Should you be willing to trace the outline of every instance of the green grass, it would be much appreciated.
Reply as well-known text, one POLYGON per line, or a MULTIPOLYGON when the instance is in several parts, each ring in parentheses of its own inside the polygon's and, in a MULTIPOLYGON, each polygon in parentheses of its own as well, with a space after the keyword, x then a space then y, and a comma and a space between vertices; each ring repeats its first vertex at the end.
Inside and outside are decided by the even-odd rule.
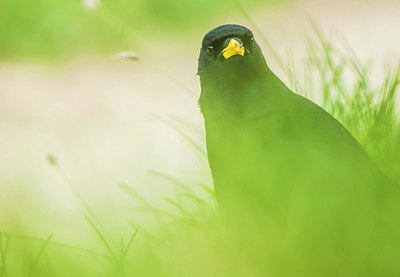
MULTIPOLYGON (((231 14, 237 10, 231 0, 214 1, 210 0, 194 1, 172 0, 154 0, 150 1, 140 0, 131 1, 119 0, 100 0, 101 4, 94 10, 83 9, 82 0, 69 1, 65 0, 52 1, 48 0, 39 0, 35 1, 25 0, 1 0, 0 5, 0 60, 22 60, 31 59, 64 60, 75 56, 92 55, 112 55, 117 51, 128 49, 136 49, 141 45, 156 40, 161 37, 181 37, 202 26, 208 27, 219 18, 231 14)), ((265 8, 283 2, 276 0, 263 1, 257 0, 246 1, 246 7, 261 5, 265 8)))
POLYGON ((362 62, 346 41, 340 45, 342 49, 327 40, 313 22, 316 39, 307 38, 307 60, 303 68, 303 79, 296 74, 296 69, 292 62, 288 62, 285 68, 291 87, 297 92, 318 102, 332 115, 342 123, 363 146, 385 172, 389 176, 398 181, 400 180, 399 163, 400 128, 396 105, 396 97, 399 85, 400 69, 400 59, 395 68, 385 68, 382 80, 376 78, 376 65, 370 61, 362 62))
MULTIPOLYGON (((231 239, 235 232, 226 237, 225 227, 220 224, 208 168, 202 129, 185 120, 173 118, 158 118, 158 123, 168 125, 172 131, 193 149, 199 164, 199 173, 205 176, 206 183, 201 182, 188 184, 176 177, 164 172, 152 171, 148 173, 173 186, 176 192, 174 196, 165 198, 165 202, 168 208, 160 209, 137 192, 128 184, 121 184, 120 188, 131 198, 136 210, 152 220, 150 226, 144 226, 133 221, 126 222, 131 228, 121 237, 115 236, 116 230, 104 225, 98 215, 85 200, 69 179, 62 166, 53 156, 49 156, 49 162, 70 187, 82 206, 86 225, 91 227, 91 233, 79 233, 75 235, 88 240, 92 248, 88 249, 75 245, 65 244, 57 240, 51 229, 41 237, 32 237, 24 234, 25 227, 22 222, 20 229, 10 230, 8 226, 1 226, 0 241, 0 277, 13 276, 210 276, 268 276, 258 264, 263 263, 263 257, 246 260, 238 260, 238 252, 245 253, 257 257, 257 248, 250 245, 256 245, 259 238, 249 238, 245 241, 240 240, 233 244, 231 239), (193 137, 186 134, 195 133, 193 137)), ((361 62, 355 53, 345 44, 336 45, 325 39, 321 31, 315 28, 315 32, 307 39, 307 59, 302 68, 295 68, 289 56, 286 62, 275 54, 288 78, 290 87, 318 102, 349 129, 379 164, 384 171, 396 180, 400 180, 399 125, 395 102, 399 78, 399 67, 387 70, 382 79, 373 81, 372 64, 361 62)), ((296 263, 295 257, 286 263, 296 263)), ((352 270, 343 265, 344 269, 352 270)))

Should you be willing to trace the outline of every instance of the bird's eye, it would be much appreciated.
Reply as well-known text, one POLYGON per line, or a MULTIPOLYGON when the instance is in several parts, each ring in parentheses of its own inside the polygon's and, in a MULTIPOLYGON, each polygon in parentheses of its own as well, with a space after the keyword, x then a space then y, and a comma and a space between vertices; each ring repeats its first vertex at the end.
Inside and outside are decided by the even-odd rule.
POLYGON ((253 47, 255 46, 255 42, 254 37, 251 37, 250 40, 250 46, 253 47))
POLYGON ((214 53, 214 47, 212 46, 208 46, 207 48, 207 52, 209 55, 213 55, 214 53))

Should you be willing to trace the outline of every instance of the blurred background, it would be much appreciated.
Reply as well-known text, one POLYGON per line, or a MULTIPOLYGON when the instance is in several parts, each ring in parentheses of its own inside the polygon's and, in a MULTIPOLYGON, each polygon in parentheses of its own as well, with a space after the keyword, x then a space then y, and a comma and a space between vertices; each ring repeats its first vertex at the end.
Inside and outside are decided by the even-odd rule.
MULTIPOLYGON (((93 231, 82 216, 85 210, 70 187, 71 183, 107 226, 114 226, 110 232, 123 233, 132 227, 127 223, 133 219, 132 201, 120 187, 121 183, 129 185, 151 202, 161 206, 165 197, 175 191, 164 174, 188 184, 203 182, 211 187, 211 181, 207 166, 193 150, 193 143, 204 149, 203 122, 197 103, 200 90, 196 70, 200 43, 205 33, 216 26, 227 23, 236 23, 253 27, 239 7, 243 8, 279 56, 293 58, 293 63, 305 63, 306 38, 315 23, 328 40, 348 43, 362 60, 376 62, 380 69, 392 66, 400 56, 400 37, 397 30, 400 25, 400 2, 396 0, 256 0, 244 1, 220 0, 185 1, 173 0, 132 1, 116 0, 36 0, 1 0, 0 5, 0 231, 24 233, 31 236, 44 237, 53 231, 57 240, 78 245, 88 244, 87 237, 78 235, 93 231), (116 54, 129 52, 132 59, 118 59, 116 54), (47 159, 49 154, 57 160, 57 166, 52 166, 47 159)), ((288 80, 271 50, 255 33, 270 66, 284 81, 288 80)), ((142 224, 146 224, 146 218, 134 218, 142 224)))

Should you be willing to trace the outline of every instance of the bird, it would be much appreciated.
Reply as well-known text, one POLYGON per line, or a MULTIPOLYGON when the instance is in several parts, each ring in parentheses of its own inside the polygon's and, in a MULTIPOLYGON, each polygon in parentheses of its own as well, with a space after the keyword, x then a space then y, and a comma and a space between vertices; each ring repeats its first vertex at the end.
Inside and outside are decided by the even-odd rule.
POLYGON ((282 276, 400 276, 400 269, 395 258, 400 254, 400 196, 399 185, 387 177, 359 143, 342 124, 321 107, 310 100, 290 90, 271 70, 251 30, 243 26, 235 24, 226 24, 215 28, 205 34, 201 44, 198 66, 201 92, 198 102, 204 118, 208 159, 213 179, 215 192, 221 216, 226 219, 232 229, 243 233, 243 247, 248 247, 248 237, 256 238, 251 253, 265 255, 270 275, 282 276), (292 264, 289 269, 287 262, 295 260, 292 264))

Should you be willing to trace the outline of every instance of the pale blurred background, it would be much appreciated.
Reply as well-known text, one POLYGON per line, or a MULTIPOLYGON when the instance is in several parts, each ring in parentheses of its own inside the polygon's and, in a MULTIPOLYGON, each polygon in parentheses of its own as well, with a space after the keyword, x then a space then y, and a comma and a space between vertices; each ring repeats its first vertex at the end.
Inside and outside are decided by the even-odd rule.
MULTIPOLYGON (((165 173, 189 184, 201 181, 210 184, 209 174, 203 172, 192 146, 165 121, 169 122, 204 147, 202 132, 198 133, 176 121, 181 120, 201 130, 203 122, 197 103, 199 84, 196 74, 198 53, 202 37, 208 30, 225 23, 236 23, 251 26, 233 1, 152 1, 86 1, 72 4, 67 1, 19 1, 3 0, 0 4, 0 227, 4 232, 21 226, 32 236, 42 236, 47 231, 55 232, 58 240, 76 242, 76 233, 90 228, 81 216, 84 210, 59 170, 48 163, 46 156, 49 152, 54 155, 75 187, 104 221, 120 230, 129 227, 131 200, 118 186, 122 182, 128 184, 153 203, 161 203, 174 189, 166 180, 148 172, 150 170, 165 173), (114 54, 133 50, 139 57, 138 61, 113 59, 114 54)), ((396 62, 400 56, 400 0, 326 0, 258 1, 239 1, 274 49, 283 57, 291 50, 295 63, 302 63, 305 56, 305 35, 311 32, 311 18, 331 41, 348 42, 362 59, 374 59, 379 70, 396 62)), ((267 47, 258 39, 271 68, 285 81, 285 77, 267 47)))

